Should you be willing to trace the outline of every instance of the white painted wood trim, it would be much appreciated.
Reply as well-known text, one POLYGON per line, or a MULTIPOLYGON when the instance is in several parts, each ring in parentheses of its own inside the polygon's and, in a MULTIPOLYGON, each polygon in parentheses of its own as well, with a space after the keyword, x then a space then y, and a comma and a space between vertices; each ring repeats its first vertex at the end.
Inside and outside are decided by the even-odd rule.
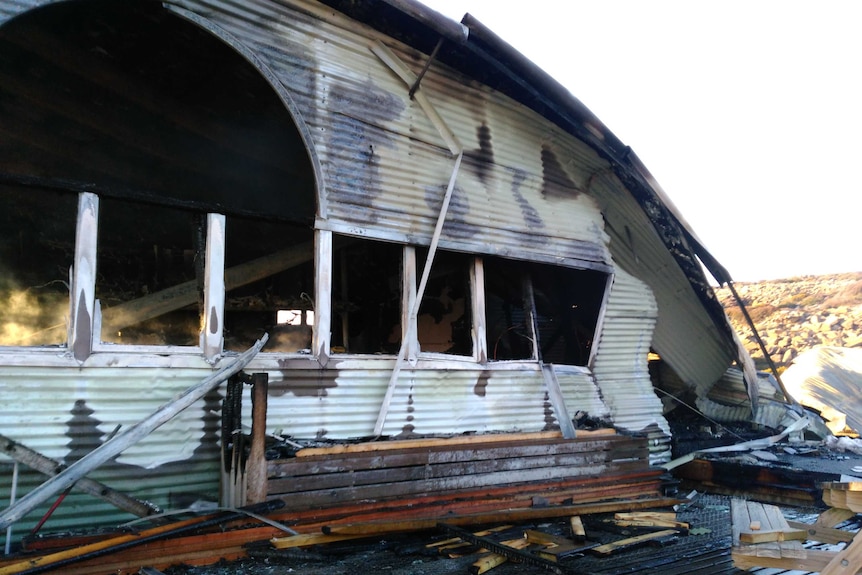
POLYGON ((407 348, 406 357, 411 366, 415 366, 418 360, 419 345, 417 321, 410 321, 410 310, 414 309, 416 297, 417 279, 417 263, 415 246, 405 246, 403 250, 403 257, 402 276, 403 280, 402 297, 402 346, 406 344, 407 348))
POLYGON ((312 352, 321 366, 325 366, 330 357, 331 343, 331 307, 332 285, 333 247, 333 235, 331 231, 317 229, 315 233, 315 280, 314 309, 315 315, 312 339, 312 352))
POLYGON ((95 294, 98 228, 99 199, 96 194, 87 192, 79 194, 74 261, 71 274, 69 331, 68 336, 69 348, 77 361, 84 362, 92 352, 95 338, 100 336, 94 331, 95 307, 95 294))
POLYGON ((201 343, 205 356, 209 360, 214 360, 222 353, 223 345, 223 338, 225 294, 224 268, 225 264, 226 228, 226 219, 223 214, 207 214, 207 230, 205 264, 204 307, 202 322, 201 343))
POLYGON ((487 363, 488 359, 487 331, 486 324, 485 299, 484 267, 482 258, 475 257, 470 268, 470 280, 473 317, 472 316, 473 324, 472 332, 473 344, 473 353, 475 358, 478 363, 483 364, 487 363))

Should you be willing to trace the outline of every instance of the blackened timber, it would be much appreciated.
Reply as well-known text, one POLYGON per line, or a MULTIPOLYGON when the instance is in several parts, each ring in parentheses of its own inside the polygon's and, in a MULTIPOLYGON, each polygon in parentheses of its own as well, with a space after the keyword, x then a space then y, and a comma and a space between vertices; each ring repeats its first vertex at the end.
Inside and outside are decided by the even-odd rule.
POLYGON ((557 469, 564 468, 565 474, 578 475, 590 472, 589 466, 622 464, 626 462, 637 461, 642 464, 646 457, 642 449, 633 448, 624 451, 550 455, 527 457, 509 457, 492 459, 469 460, 453 463, 417 463, 412 465, 392 466, 382 466, 370 468, 359 466, 342 468, 335 472, 326 473, 322 468, 316 473, 298 474, 281 479, 269 479, 274 484, 270 491, 279 492, 278 487, 285 483, 290 487, 287 491, 314 490, 335 487, 361 486, 385 482, 390 483, 452 477, 455 473, 463 476, 502 472, 518 473, 538 469, 557 469))
POLYGON ((621 436, 606 436, 599 438, 565 440, 552 438, 512 442, 496 442, 485 444, 475 444, 450 446, 443 442, 438 445, 431 445, 421 448, 393 449, 384 453, 374 452, 363 454, 346 454, 346 456, 319 455, 278 460, 269 462, 271 477, 276 476, 281 468, 290 469, 289 475, 312 474, 330 471, 347 471, 361 466, 368 468, 396 467, 402 465, 445 463, 460 461, 473 461, 483 459, 514 458, 563 453, 576 453, 612 450, 619 447, 646 445, 646 439, 621 436))
MULTIPOLYGON (((73 486, 77 489, 104 500, 120 509, 141 517, 152 515, 160 512, 159 508, 150 503, 136 499, 115 490, 102 483, 82 476, 73 486)), ((64 468, 63 464, 0 434, 0 451, 19 462, 24 464, 37 471, 49 476, 54 476, 64 468)))
MULTIPOLYGON (((463 507, 484 505, 488 507, 504 508, 512 505, 512 501, 523 500, 514 494, 497 499, 487 496, 488 490, 493 488, 499 478, 495 477, 482 477, 483 481, 474 481, 472 491, 451 489, 451 484, 444 482, 426 482, 404 486, 396 484, 381 484, 365 490, 350 488, 329 493, 325 490, 315 493, 306 492, 293 494, 270 495, 284 501, 289 508, 298 510, 318 506, 323 507, 363 500, 371 500, 381 502, 393 499, 410 500, 412 505, 418 505, 425 497, 425 493, 445 492, 452 507, 463 507)), ((614 497, 630 497, 644 495, 654 495, 659 492, 659 483, 653 481, 640 483, 627 483, 619 490, 612 485, 593 489, 586 487, 552 497, 553 484, 545 483, 550 493, 533 490, 534 495, 526 502, 556 499, 567 500, 577 500, 582 494, 589 500, 599 500, 614 497)), ((529 483, 519 483, 514 485, 525 490, 529 489, 534 485, 529 483)))

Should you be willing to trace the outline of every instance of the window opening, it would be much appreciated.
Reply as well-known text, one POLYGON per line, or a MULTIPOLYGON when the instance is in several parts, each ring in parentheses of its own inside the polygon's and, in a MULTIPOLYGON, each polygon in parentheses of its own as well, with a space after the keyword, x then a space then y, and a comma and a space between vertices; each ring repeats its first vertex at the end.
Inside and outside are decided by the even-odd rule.
MULTIPOLYGON (((469 273, 473 257, 458 253, 438 251, 435 256, 431 271, 419 309, 417 319, 417 333, 421 351, 429 352, 448 353, 458 355, 473 355, 472 330, 473 328, 469 273)), ((423 266, 427 258, 427 249, 418 249, 416 258, 423 266)))
POLYGON ((488 257, 483 260, 485 292, 486 334, 490 360, 535 359, 534 338, 545 363, 586 366, 589 361, 607 285, 607 275, 600 272, 488 257), (530 293, 535 303, 537 338, 532 332, 530 293))
POLYGON ((203 279, 206 226, 205 214, 172 208, 105 198, 100 198, 97 262, 96 297, 100 302, 102 317, 101 341, 119 344, 198 346, 203 302, 203 279))
POLYGON ((520 263, 493 258, 486 258, 484 262, 485 300, 486 328, 489 359, 494 360, 506 360, 529 359, 534 358, 532 329, 530 325, 529 304, 526 300, 525 282, 529 279, 520 263))
POLYGON ((543 362, 550 363, 586 366, 589 362, 591 351, 597 328, 597 324, 607 284, 607 275, 593 270, 581 270, 529 263, 528 268, 537 312, 536 323, 538 331, 538 341, 543 362))
POLYGON ((250 348, 265 332, 271 335, 264 352, 310 353, 315 310, 313 257, 314 253, 313 230, 304 226, 228 216, 226 220, 224 345, 226 350, 241 351, 250 348))
POLYGON ((333 254, 332 321, 331 345, 333 353, 378 354, 397 354, 400 348, 402 336, 401 322, 402 314, 402 245, 366 240, 356 240, 339 248, 337 243, 333 254))
POLYGON ((77 195, 30 188, 19 188, 0 186, 4 207, 0 214, 0 346, 23 346, 62 345, 66 343, 66 320, 69 310, 69 269, 74 259, 74 250, 77 207, 77 195))

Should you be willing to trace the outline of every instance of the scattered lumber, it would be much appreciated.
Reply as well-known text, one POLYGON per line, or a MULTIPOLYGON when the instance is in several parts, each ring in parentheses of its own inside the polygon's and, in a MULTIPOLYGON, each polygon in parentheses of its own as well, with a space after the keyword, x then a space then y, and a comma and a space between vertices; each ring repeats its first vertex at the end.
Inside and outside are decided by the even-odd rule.
POLYGON ((591 549, 591 552, 602 555, 609 555, 618 551, 650 542, 664 539, 678 535, 678 531, 674 529, 667 529, 665 530, 645 534, 620 540, 607 544, 598 546, 591 549))
POLYGON ((624 527, 657 528, 670 528, 687 531, 689 528, 689 523, 677 521, 675 512, 666 512, 644 511, 642 512, 630 512, 616 513, 614 516, 614 523, 619 526, 624 527))
MULTIPOLYGON (((220 525, 247 516, 241 511, 224 511, 192 518, 169 524, 157 526, 149 529, 110 538, 105 540, 44 555, 32 557, 0 567, 0 575, 11 575, 41 572, 48 568, 54 569, 89 559, 118 552, 139 545, 216 525, 220 525)), ((268 502, 243 509, 255 513, 265 513, 278 507, 280 503, 268 502)))
MULTIPOLYGON (((509 557, 498 553, 488 552, 480 559, 473 563, 469 571, 473 575, 479 575, 488 571, 508 561, 509 557)), ((517 539, 513 539, 501 541, 500 544, 518 550, 524 550, 529 544, 523 537, 517 539)))
POLYGON ((608 501, 590 504, 572 505, 560 505, 545 507, 510 509, 477 514, 457 515, 445 515, 437 517, 430 517, 391 521, 385 520, 362 523, 344 523, 327 525, 322 528, 325 534, 354 535, 381 535, 433 529, 441 519, 452 525, 476 525, 506 522, 517 522, 596 513, 608 513, 620 510, 670 506, 680 503, 678 499, 650 498, 630 500, 608 501))
POLYGON ((575 515, 570 518, 570 528, 573 540, 580 542, 584 541, 586 537, 585 529, 582 520, 580 516, 575 515))
MULTIPOLYGON (((517 544, 519 548, 494 541, 487 537, 476 536, 465 530, 450 524, 440 522, 437 527, 445 532, 456 536, 481 548, 486 549, 509 560, 539 567, 552 572, 562 574, 562 570, 554 562, 529 552, 519 547, 526 547, 525 542, 517 544)), ((503 563, 503 561, 495 558, 488 566, 482 566, 485 571, 471 570, 471 573, 484 572, 493 567, 503 563)))

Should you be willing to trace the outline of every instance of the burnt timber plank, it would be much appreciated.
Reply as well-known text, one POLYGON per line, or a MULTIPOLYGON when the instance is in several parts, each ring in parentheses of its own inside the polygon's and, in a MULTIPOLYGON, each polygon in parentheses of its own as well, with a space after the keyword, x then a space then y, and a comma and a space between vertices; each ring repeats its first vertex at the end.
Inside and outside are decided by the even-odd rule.
MULTIPOLYGON (((447 523, 455 525, 475 525, 493 523, 525 521, 558 517, 599 513, 608 513, 623 510, 643 509, 659 507, 669 507, 683 502, 683 500, 656 497, 602 502, 585 504, 553 506, 537 508, 506 509, 493 512, 450 516, 444 517, 447 523)), ((434 529, 440 519, 418 517, 413 519, 400 521, 374 521, 363 523, 346 523, 324 527, 323 532, 329 534, 382 534, 429 529, 434 529)))
POLYGON ((642 448, 616 452, 600 452, 485 459, 460 461, 455 463, 422 463, 406 466, 375 468, 356 467, 331 473, 320 473, 288 477, 270 478, 270 492, 280 492, 283 486, 287 487, 286 492, 294 492, 329 488, 344 487, 450 477, 509 471, 515 473, 526 470, 543 468, 580 467, 612 463, 618 460, 646 460, 646 453, 642 448))
POLYGON ((470 489, 515 483, 522 484, 538 481, 547 481, 575 476, 593 476, 605 473, 613 473, 638 470, 643 468, 643 463, 639 462, 615 463, 593 467, 571 468, 544 468, 523 470, 515 474, 505 471, 462 476, 458 476, 394 483, 385 483, 363 486, 279 494, 289 507, 317 504, 335 503, 362 499, 378 499, 440 491, 470 489))
POLYGON ((283 522, 289 522, 299 530, 320 522, 346 520, 353 521, 413 516, 427 511, 444 514, 487 511, 529 505, 533 505, 534 497, 541 496, 551 504, 577 504, 618 499, 628 499, 640 497, 656 497, 660 492, 660 471, 649 470, 626 476, 588 477, 549 483, 541 483, 526 485, 512 485, 468 491, 424 494, 420 496, 382 501, 347 502, 336 506, 320 506, 303 509, 292 509, 284 515, 273 517, 283 522))
MULTIPOLYGON (((302 457, 322 455, 330 457, 337 455, 361 453, 375 451, 386 451, 392 449, 408 449, 430 447, 442 445, 450 448, 457 445, 488 444, 502 442, 530 442, 545 439, 562 440, 562 433, 557 431, 513 433, 473 435, 416 439, 406 439, 379 441, 373 441, 351 444, 342 444, 325 447, 302 449, 296 453, 296 457, 302 457)), ((594 430, 578 430, 578 439, 601 437, 616 436, 617 432, 610 428, 601 428, 594 430)))
POLYGON ((388 468, 412 465, 474 461, 486 459, 517 458, 543 455, 610 451, 646 445, 646 439, 621 436, 611 436, 606 438, 577 440, 545 439, 527 442, 496 442, 488 444, 477 444, 466 447, 454 447, 442 444, 420 448, 392 449, 382 454, 375 452, 336 456, 322 455, 299 457, 270 461, 268 476, 274 478, 283 475, 293 476, 345 471, 361 468, 388 468))

